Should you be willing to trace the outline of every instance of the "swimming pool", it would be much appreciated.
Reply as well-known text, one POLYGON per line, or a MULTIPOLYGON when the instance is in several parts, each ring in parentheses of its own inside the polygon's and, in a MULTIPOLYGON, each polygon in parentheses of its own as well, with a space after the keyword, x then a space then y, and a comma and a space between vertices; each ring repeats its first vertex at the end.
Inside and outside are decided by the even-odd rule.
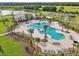
POLYGON ((41 27, 43 29, 45 25, 46 25, 50 24, 46 22, 40 22, 39 26, 38 23, 35 23, 28 26, 28 28, 35 29, 39 28, 38 27, 38 25, 40 29, 41 27))
MULTIPOLYGON (((50 35, 52 39, 57 40, 59 40, 64 39, 64 35, 60 33, 57 33, 55 28, 51 27, 50 26, 47 30, 46 28, 46 34, 50 35)), ((39 28, 38 27, 38 25, 40 29, 43 29, 41 30, 40 31, 41 34, 45 34, 44 26, 46 25, 50 25, 48 24, 50 23, 44 22, 40 23, 39 25, 36 23, 29 25, 28 28, 35 29, 39 28)))

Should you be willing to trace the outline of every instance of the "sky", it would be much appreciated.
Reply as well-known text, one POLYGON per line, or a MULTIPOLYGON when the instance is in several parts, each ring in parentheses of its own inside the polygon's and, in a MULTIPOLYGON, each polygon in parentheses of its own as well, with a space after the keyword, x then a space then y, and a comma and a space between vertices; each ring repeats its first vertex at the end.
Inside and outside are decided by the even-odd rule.
POLYGON ((79 2, 79 0, 0 0, 0 2, 79 2))

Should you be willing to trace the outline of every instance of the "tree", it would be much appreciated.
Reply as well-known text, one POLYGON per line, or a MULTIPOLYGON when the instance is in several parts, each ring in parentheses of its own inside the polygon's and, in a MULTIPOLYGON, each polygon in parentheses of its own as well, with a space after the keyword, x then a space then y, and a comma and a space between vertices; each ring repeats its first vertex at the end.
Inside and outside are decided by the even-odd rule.
POLYGON ((47 38, 47 34, 46 31, 48 27, 48 25, 45 25, 44 27, 45 33, 44 38, 47 38))
POLYGON ((3 21, 3 16, 1 11, 0 10, 0 14, 2 18, 3 21))
POLYGON ((64 56, 64 53, 61 53, 62 56, 64 56))
POLYGON ((49 7, 43 7, 43 11, 52 11, 56 12, 57 9, 54 5, 53 7, 51 6, 49 7))
POLYGON ((69 33, 68 28, 71 20, 67 19, 64 19, 64 23, 66 28, 67 28, 67 32, 69 33))
POLYGON ((42 39, 43 42, 48 42, 48 40, 46 39, 42 39))
POLYGON ((38 9, 39 13, 39 14, 41 18, 42 12, 41 14, 42 8, 40 8, 38 9))
POLYGON ((26 21, 28 21, 28 15, 26 13, 25 16, 26 21))
POLYGON ((14 12, 11 12, 13 21, 15 25, 17 25, 17 21, 16 23, 14 16, 14 12))
POLYGON ((2 12, 0 10, 0 14, 2 18, 2 22, 4 20, 2 12))
POLYGON ((8 21, 8 18, 5 18, 4 23, 5 27, 8 28, 8 24, 7 26, 8 22, 7 23, 6 25, 5 21, 8 21))
POLYGON ((60 7, 59 10, 59 12, 63 12, 64 11, 64 7, 60 7))
POLYGON ((52 7, 52 11, 55 11, 56 13, 57 9, 56 7, 52 7))
POLYGON ((38 29, 39 31, 39 27, 40 23, 36 23, 38 24, 38 29))
POLYGON ((34 29, 29 29, 29 30, 31 37, 29 41, 30 41, 30 45, 32 46, 32 41, 33 39, 32 34, 34 33, 34 29))
POLYGON ((52 21, 50 19, 49 22, 49 27, 52 21))
POLYGON ((47 19, 46 16, 43 16, 42 19, 45 20, 47 19))
POLYGON ((64 19, 66 19, 62 16, 61 15, 61 19, 60 23, 62 23, 62 31, 63 31, 64 19))
POLYGON ((2 19, 3 23, 7 29, 7 24, 4 22, 8 21, 8 19, 4 17, 3 16, 2 12, 0 10, 0 12, 2 19))
POLYGON ((15 22, 17 22, 18 25, 21 21, 20 16, 19 19, 15 22))
POLYGON ((77 48, 77 55, 79 55, 79 44, 78 42, 76 46, 77 48))
POLYGON ((37 43, 37 54, 38 52, 38 43, 40 42, 40 38, 35 38, 35 40, 37 43))
POLYGON ((79 42, 75 41, 73 41, 77 49, 76 53, 78 56, 79 52, 78 54, 79 50, 79 42))
POLYGON ((11 11, 13 19, 14 21, 14 13, 12 12, 11 11))
POLYGON ((33 32, 34 34, 34 29, 29 29, 30 35, 31 33, 31 39, 32 37, 33 32))

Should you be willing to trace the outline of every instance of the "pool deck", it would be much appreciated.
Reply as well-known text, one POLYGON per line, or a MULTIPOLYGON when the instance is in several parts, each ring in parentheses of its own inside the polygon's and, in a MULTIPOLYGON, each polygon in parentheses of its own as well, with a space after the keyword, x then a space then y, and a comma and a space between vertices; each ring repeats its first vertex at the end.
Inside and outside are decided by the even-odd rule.
MULTIPOLYGON (((47 35, 48 39, 48 42, 47 43, 41 42, 39 44, 40 48, 41 46, 42 52, 45 52, 47 49, 48 54, 50 51, 55 51, 57 54, 57 51, 62 50, 60 51, 70 48, 74 47, 73 46, 73 42, 70 38, 70 34, 71 35, 75 38, 73 39, 79 42, 79 34, 74 31, 70 30, 68 31, 71 33, 66 33, 61 31, 62 29, 62 27, 57 23, 59 22, 53 22, 52 21, 51 26, 59 30, 56 31, 63 34, 64 34, 65 38, 61 40, 55 40, 50 37, 52 36, 47 35), (53 42, 60 43, 60 45, 56 45, 52 44, 55 43, 53 42)), ((19 25, 19 28, 14 31, 18 32, 19 30, 19 32, 23 32, 27 34, 31 34, 27 31, 27 27, 29 24, 25 25, 27 24, 23 24, 19 25), (16 30, 17 30, 18 31, 16 31, 16 30)), ((40 34, 38 30, 36 29, 35 28, 33 35, 32 36, 36 38, 37 37, 41 38, 42 40, 44 38, 44 34, 40 34)), ((38 20, 34 21, 29 21, 29 23, 32 23, 30 24, 35 23, 38 23, 40 21, 38 20)), ((64 31, 68 30, 64 28, 64 31)), ((47 22, 49 21, 45 21, 43 22, 47 22)), ((36 43, 35 42, 35 44, 36 44, 36 43)))

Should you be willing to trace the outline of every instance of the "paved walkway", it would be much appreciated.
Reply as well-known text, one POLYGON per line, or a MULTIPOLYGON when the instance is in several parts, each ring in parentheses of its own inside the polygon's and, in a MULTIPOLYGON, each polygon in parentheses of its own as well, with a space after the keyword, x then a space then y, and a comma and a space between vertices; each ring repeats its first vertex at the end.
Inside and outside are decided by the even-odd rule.
POLYGON ((4 36, 9 34, 15 31, 13 30, 14 31, 3 33, 4 34, 0 34, 0 36, 4 36))

